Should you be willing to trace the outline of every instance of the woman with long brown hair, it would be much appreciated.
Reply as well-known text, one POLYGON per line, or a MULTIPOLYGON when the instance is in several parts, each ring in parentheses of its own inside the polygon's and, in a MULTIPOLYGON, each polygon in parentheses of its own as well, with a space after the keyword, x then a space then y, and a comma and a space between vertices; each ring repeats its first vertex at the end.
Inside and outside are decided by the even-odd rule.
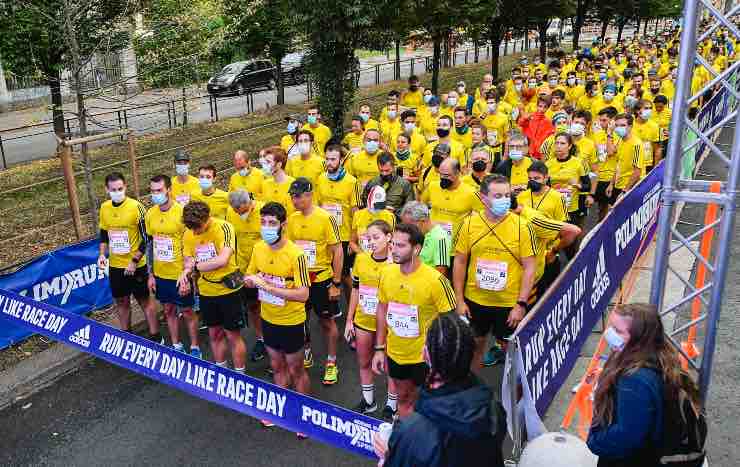
POLYGON ((682 370, 678 353, 665 337, 662 322, 655 306, 647 304, 625 304, 617 307, 612 314, 604 336, 612 351, 599 378, 595 394, 593 420, 587 443, 592 452, 599 456, 598 467, 638 466, 643 467, 659 466, 665 430, 671 428, 664 425, 675 417, 682 416, 677 412, 687 398, 697 417, 700 412, 698 389, 682 370))

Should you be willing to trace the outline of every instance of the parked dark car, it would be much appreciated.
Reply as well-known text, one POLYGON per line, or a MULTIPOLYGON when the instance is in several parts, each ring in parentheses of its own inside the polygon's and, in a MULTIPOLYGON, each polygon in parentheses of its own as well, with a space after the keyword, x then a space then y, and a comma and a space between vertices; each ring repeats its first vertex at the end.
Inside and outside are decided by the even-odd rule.
POLYGON ((302 84, 306 82, 305 59, 305 54, 302 52, 294 52, 287 55, 281 60, 284 86, 293 86, 302 84))
POLYGON ((274 89, 275 85, 275 80, 274 71, 271 61, 259 59, 233 63, 226 66, 212 77, 208 80, 207 89, 210 95, 225 95, 234 94, 241 95, 247 92, 261 88, 274 89))

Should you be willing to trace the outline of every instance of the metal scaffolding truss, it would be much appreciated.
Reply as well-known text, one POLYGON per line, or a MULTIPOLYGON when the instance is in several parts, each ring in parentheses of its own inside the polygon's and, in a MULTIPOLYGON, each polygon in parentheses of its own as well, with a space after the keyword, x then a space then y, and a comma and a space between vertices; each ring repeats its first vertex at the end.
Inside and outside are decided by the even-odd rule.
POLYGON ((733 236, 737 189, 740 173, 740 131, 738 105, 728 106, 730 110, 717 124, 703 130, 698 123, 689 119, 688 110, 708 89, 716 89, 729 93, 730 98, 740 100, 733 76, 740 67, 740 60, 719 74, 696 50, 697 46, 721 27, 740 40, 740 32, 730 19, 740 12, 740 4, 734 5, 721 12, 710 0, 685 0, 684 5, 683 28, 681 33, 679 66, 663 184, 663 203, 659 215, 654 269, 650 297, 664 318, 673 313, 676 323, 682 323, 667 332, 668 337, 693 369, 697 371, 702 400, 706 401, 710 380, 716 336, 729 261, 729 247, 733 236), (703 143, 708 148, 706 157, 720 159, 727 168, 727 180, 720 185, 719 192, 712 190, 712 182, 696 179, 680 179, 683 155, 703 143), (708 225, 697 225, 691 234, 681 233, 675 225, 677 206, 699 205, 706 208, 711 204, 717 205, 719 210, 717 219, 708 225), (670 259, 678 250, 687 249, 696 259, 695 265, 702 265, 708 275, 704 285, 696 286, 671 267, 670 259), (681 298, 673 303, 665 303, 665 286, 669 273, 678 277, 685 287, 681 298), (681 335, 686 334, 693 326, 699 332, 703 344, 698 355, 689 355, 681 344, 681 335), (703 65, 711 75, 708 83, 696 95, 691 95, 690 88, 695 63, 703 65), (705 258, 693 243, 711 229, 718 233, 712 253, 705 258), (714 143, 723 129, 730 129, 734 125, 732 146, 714 143), (701 312, 688 319, 678 315, 694 301, 701 306, 701 312), (698 136, 691 145, 683 145, 683 136, 687 128, 698 136), (709 27, 700 31, 699 22, 709 20, 709 27))

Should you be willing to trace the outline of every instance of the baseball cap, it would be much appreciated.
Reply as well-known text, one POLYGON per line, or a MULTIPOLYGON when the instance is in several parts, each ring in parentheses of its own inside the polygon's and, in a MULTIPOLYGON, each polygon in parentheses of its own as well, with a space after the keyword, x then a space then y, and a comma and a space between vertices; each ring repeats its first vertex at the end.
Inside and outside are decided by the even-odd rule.
POLYGON ((188 153, 182 149, 177 149, 175 155, 175 162, 189 162, 191 159, 189 153, 188 153))
POLYGON ((440 101, 438 97, 436 96, 432 96, 427 105, 430 106, 436 106, 440 105, 440 101))
POLYGON ((553 114, 552 120, 551 120, 554 125, 560 120, 566 120, 567 122, 568 115, 566 112, 562 111, 558 111, 553 114))
POLYGON ((386 191, 383 187, 379 185, 375 185, 370 189, 367 200, 367 205, 369 209, 373 209, 377 210, 381 209, 385 209, 386 205, 386 191))
POLYGON ((309 193, 313 191, 312 183, 307 178, 303 177, 297 177, 291 184, 288 191, 291 196, 300 195, 305 193, 309 193))

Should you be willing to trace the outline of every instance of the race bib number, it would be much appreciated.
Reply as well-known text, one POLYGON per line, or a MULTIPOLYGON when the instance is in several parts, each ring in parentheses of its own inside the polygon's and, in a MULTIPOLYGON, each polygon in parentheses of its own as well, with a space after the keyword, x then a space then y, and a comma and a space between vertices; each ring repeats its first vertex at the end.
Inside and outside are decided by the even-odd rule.
POLYGON ((109 248, 111 253, 117 255, 125 255, 131 253, 131 247, 128 232, 124 230, 122 231, 113 230, 109 232, 109 248))
POLYGON ((361 249, 366 252, 370 252, 372 251, 372 247, 370 241, 369 235, 365 233, 365 234, 360 235, 359 240, 361 249))
MULTIPOLYGON (((285 299, 273 295, 262 289, 258 289, 258 300, 263 303, 266 303, 281 307, 285 306, 285 299)), ((259 276, 269 284, 277 288, 285 288, 285 280, 284 278, 264 273, 259 273, 259 276)))
POLYGON ((601 163, 602 162, 606 161, 607 157, 607 148, 606 144, 598 144, 597 147, 598 155, 598 159, 601 163))
POLYGON ((557 191, 562 194, 566 204, 566 206, 570 206, 572 198, 572 193, 571 189, 567 188, 558 188, 557 191))
POLYGON ((505 262, 490 260, 478 259, 476 265, 476 282, 479 289, 493 291, 500 291, 505 290, 507 279, 508 264, 505 262))
POLYGON ((175 197, 177 203, 183 206, 189 203, 190 199, 190 195, 189 193, 185 193, 179 195, 175 197))
POLYGON ((326 204, 321 207, 329 213, 335 220, 338 225, 342 226, 343 214, 342 206, 338 204, 326 204))
POLYGON ((392 330, 396 336, 403 338, 418 338, 420 334, 419 324, 418 309, 417 305, 400 304, 391 301, 388 305, 386 321, 388 325, 392 330))
POLYGON ((362 148, 360 147, 352 147, 350 150, 351 153, 354 154, 359 154, 362 150, 362 148))
POLYGON ((303 251, 307 259, 307 263, 309 268, 314 267, 316 263, 317 251, 316 242, 311 241, 299 240, 294 241, 303 251))
POLYGON ((359 290, 359 303, 361 310, 364 314, 375 316, 378 302, 378 289, 373 287, 368 286, 360 285, 359 290))
POLYGON ((649 162, 650 161, 652 161, 652 143, 648 142, 644 142, 643 144, 643 148, 645 155, 645 160, 649 162))
POLYGON ((452 223, 439 223, 440 227, 445 231, 450 239, 452 238, 452 234, 453 228, 452 223))
POLYGON ((494 146, 498 144, 498 137, 497 130, 489 130, 487 134, 488 134, 489 138, 489 142, 488 140, 490 146, 494 146))
POLYGON ((157 261, 166 262, 173 262, 175 259, 174 244, 173 239, 168 237, 162 236, 154 236, 153 239, 154 254, 157 261))
POLYGON ((207 244, 202 244, 197 246, 195 251, 196 255, 196 262, 204 262, 216 257, 217 255, 215 246, 212 242, 207 244))

